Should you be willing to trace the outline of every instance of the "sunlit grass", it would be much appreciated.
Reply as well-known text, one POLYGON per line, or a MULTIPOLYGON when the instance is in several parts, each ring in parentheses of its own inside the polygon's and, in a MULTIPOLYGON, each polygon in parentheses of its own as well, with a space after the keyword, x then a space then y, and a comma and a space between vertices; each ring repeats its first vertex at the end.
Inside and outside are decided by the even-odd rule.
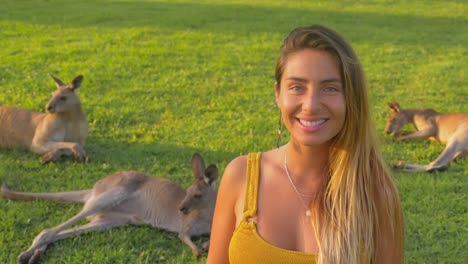
MULTIPOLYGON (((39 157, 25 151, 0 151, 0 180, 8 182, 13 189, 29 191, 54 191, 88 188, 97 180, 114 171, 132 169, 172 179, 186 187, 191 181, 190 157, 195 152, 200 152, 208 163, 216 163, 221 171, 234 156, 254 151, 263 151, 274 147, 277 112, 273 91, 273 74, 277 52, 282 40, 291 29, 299 25, 322 24, 332 27, 343 34, 352 44, 362 61, 370 89, 372 111, 382 144, 382 150, 387 161, 406 160, 416 163, 429 163, 442 151, 443 146, 425 141, 396 144, 383 133, 387 112, 386 102, 395 99, 404 107, 431 107, 442 112, 468 111, 468 90, 465 72, 468 67, 467 51, 468 41, 467 4, 461 1, 304 1, 167 1, 140 1, 4 0, 0 14, 0 104, 14 105, 42 112, 54 85, 48 74, 52 73, 67 82, 80 73, 85 77, 79 92, 90 126, 90 135, 86 147, 91 160, 90 164, 80 164, 67 160, 41 167, 39 157)), ((406 174, 395 172, 405 214, 406 234, 406 263, 464 263, 467 259, 468 166, 466 159, 451 166, 447 172, 406 174)), ((44 256, 44 263, 204 263, 205 256, 194 259, 189 248, 174 235, 144 227, 126 227, 99 233, 91 233, 52 244, 44 256)), ((56 204, 44 201, 16 202, 0 199, 0 263, 16 263, 17 254, 28 248, 34 237, 43 229, 59 224, 79 211, 80 206, 56 204)))

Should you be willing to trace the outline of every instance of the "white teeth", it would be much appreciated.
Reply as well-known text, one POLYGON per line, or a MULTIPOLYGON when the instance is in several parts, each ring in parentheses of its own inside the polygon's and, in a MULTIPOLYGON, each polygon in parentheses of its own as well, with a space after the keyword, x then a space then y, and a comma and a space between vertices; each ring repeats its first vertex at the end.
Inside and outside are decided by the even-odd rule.
POLYGON ((323 120, 311 121, 300 120, 300 123, 306 126, 316 126, 324 123, 327 120, 321 119, 323 120))

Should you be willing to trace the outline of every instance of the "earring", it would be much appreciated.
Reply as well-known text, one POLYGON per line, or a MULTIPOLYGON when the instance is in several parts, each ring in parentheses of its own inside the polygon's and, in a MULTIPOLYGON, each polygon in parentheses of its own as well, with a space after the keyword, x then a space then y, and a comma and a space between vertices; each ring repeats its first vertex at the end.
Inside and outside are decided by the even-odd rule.
POLYGON ((281 143, 282 126, 282 115, 280 110, 279 112, 278 128, 277 131, 277 138, 276 147, 279 148, 281 143))

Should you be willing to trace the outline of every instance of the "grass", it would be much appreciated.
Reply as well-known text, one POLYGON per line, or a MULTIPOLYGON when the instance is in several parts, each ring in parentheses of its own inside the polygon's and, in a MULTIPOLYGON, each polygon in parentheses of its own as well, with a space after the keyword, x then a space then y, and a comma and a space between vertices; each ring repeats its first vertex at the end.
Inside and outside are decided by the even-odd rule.
MULTIPOLYGON (((386 103, 395 98, 404 107, 431 107, 443 112, 468 112, 468 90, 465 72, 468 67, 467 4, 463 1, 295 1, 215 1, 141 1, 3 0, 0 15, 0 102, 42 112, 53 87, 49 72, 67 81, 82 73, 85 79, 79 92, 91 128, 86 148, 92 163, 81 164, 68 160, 40 167, 40 157, 22 150, 0 151, 0 180, 8 182, 12 188, 27 191, 53 191, 88 188, 97 180, 114 171, 132 169, 169 178, 187 187, 191 181, 190 159, 193 152, 200 152, 208 163, 215 163, 222 171, 230 160, 238 155, 254 151, 264 151, 274 147, 277 111, 273 93, 273 73, 277 51, 282 40, 291 29, 300 25, 323 24, 339 31, 351 42, 364 66, 369 85, 374 119, 381 138, 382 150, 387 161, 406 160, 418 163, 428 163, 440 153, 444 146, 422 141, 396 144, 382 132, 388 110, 386 103)), ((465 160, 451 166, 447 172, 410 174, 395 172, 394 177, 400 190, 406 225, 405 263, 466 263, 468 243, 468 164, 465 160)), ((189 248, 180 242, 174 234, 154 230, 148 227, 124 227, 101 233, 91 233, 52 244, 44 256, 43 263, 204 263, 205 257, 193 258, 189 248)), ((42 230, 59 224, 79 211, 80 206, 57 204, 45 201, 17 202, 0 199, 0 263, 16 263, 17 255, 28 247, 35 236, 42 230)), ((204 239, 195 241, 200 246, 204 239)))

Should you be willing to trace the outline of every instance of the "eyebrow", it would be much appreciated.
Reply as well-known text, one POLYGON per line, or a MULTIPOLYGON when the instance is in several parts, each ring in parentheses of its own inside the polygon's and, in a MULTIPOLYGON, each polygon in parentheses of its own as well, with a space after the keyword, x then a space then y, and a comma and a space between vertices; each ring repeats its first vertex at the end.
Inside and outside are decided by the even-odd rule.
MULTIPOLYGON (((319 82, 322 83, 331 83, 336 82, 341 84, 343 82, 340 79, 336 78, 329 78, 331 79, 326 79, 319 82)), ((302 78, 296 77, 289 77, 285 80, 288 80, 302 82, 307 82, 307 80, 302 78)))

